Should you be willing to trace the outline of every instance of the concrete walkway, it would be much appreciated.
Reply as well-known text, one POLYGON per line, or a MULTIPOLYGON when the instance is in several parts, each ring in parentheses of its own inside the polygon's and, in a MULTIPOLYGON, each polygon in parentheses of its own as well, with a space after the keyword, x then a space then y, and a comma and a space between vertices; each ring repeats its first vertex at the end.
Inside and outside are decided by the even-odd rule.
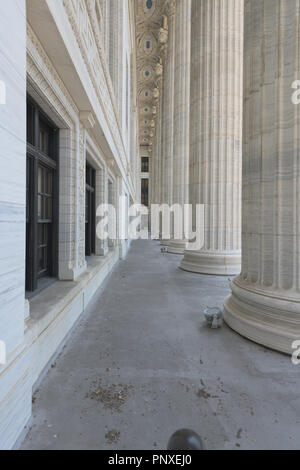
POLYGON ((205 438, 208 449, 296 449, 300 447, 299 431, 300 415, 300 367, 293 366, 289 358, 246 341, 224 326, 221 330, 211 330, 202 324, 201 313, 206 306, 223 305, 223 300, 229 292, 228 278, 190 274, 177 268, 181 257, 160 253, 159 242, 138 241, 133 244, 127 260, 119 265, 110 278, 103 292, 99 292, 34 396, 32 425, 21 448, 26 449, 104 449, 115 450, 165 449, 169 437, 175 430, 185 427, 193 429, 205 438))

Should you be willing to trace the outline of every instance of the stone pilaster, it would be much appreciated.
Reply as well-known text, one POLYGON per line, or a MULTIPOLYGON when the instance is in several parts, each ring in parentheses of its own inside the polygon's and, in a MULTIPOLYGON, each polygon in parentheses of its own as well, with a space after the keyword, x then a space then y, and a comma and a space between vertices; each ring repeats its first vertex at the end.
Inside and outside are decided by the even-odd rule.
POLYGON ((225 319, 229 326, 247 338, 271 348, 288 353, 292 353, 292 341, 300 339, 300 199, 300 105, 292 104, 292 83, 300 77, 300 5, 299 0, 282 1, 278 0, 245 0, 245 48, 244 103, 243 170, 243 187, 242 274, 232 282, 232 295, 225 303, 225 319))
POLYGON ((109 9, 109 38, 108 42, 109 68, 115 94, 117 107, 120 119, 121 119, 122 107, 122 98, 123 86, 122 82, 123 64, 123 7, 124 9, 123 0, 109 0, 107 8, 109 9))
MULTIPOLYGON (((98 212, 101 216, 97 223, 100 222, 103 217, 103 211, 100 210, 100 206, 105 207, 108 203, 108 186, 107 167, 96 170, 96 207, 98 212)), ((103 231, 97 230, 96 243, 96 256, 105 256, 108 252, 109 248, 108 247, 108 241, 109 240, 105 239, 103 231)), ((103 228, 107 231, 108 226, 103 228)))
POLYGON ((193 205, 203 204, 205 208, 204 245, 200 251, 186 251, 181 267, 188 271, 210 274, 231 275, 240 273, 241 223, 241 151, 242 129, 242 80, 243 46, 243 2, 239 0, 192 0, 191 111, 190 178, 190 198, 193 205))
POLYGON ((114 180, 108 179, 108 204, 114 208, 115 214, 109 211, 109 226, 114 235, 114 238, 109 238, 108 243, 109 249, 119 245, 120 241, 120 199, 119 201, 120 195, 120 191, 118 179, 114 180))
POLYGON ((59 176, 60 209, 59 217, 60 221, 59 228, 59 279, 65 281, 76 280, 86 268, 85 251, 85 177, 86 155, 86 132, 82 123, 78 122, 73 129, 60 129, 60 169, 59 176))
MULTIPOLYGON (((173 204, 179 204, 183 209, 185 204, 189 204, 189 156, 190 150, 189 146, 190 130, 190 88, 191 46, 191 0, 176 0, 176 7, 175 51, 175 74, 174 97, 174 130, 173 187, 173 204)), ((184 233, 182 233, 180 239, 171 239, 168 249, 168 253, 183 254, 186 247, 186 242, 184 239, 184 233)))
MULTIPOLYGON (((173 157, 174 143, 173 139, 174 131, 174 97, 175 75, 175 1, 172 0, 168 2, 168 26, 169 34, 167 56, 165 62, 164 74, 163 91, 162 122, 162 203, 172 206, 173 196, 173 157)), ((170 239, 162 239, 161 243, 165 245, 169 245, 170 239)))
POLYGON ((86 192, 85 188, 86 174, 86 131, 84 127, 80 124, 79 147, 79 154, 77 164, 77 174, 76 197, 76 237, 77 259, 76 261, 78 273, 77 275, 82 272, 86 269, 87 265, 85 257, 85 215, 86 217, 85 209, 86 211, 85 202, 86 192))

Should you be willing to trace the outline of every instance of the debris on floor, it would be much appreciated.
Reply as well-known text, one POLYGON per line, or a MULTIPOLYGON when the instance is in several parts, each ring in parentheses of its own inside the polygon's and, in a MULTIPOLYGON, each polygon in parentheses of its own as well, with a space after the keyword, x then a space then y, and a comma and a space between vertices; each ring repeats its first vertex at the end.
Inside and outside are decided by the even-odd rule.
POLYGON ((107 444, 112 445, 110 444, 114 444, 118 442, 119 442, 120 438, 121 435, 119 431, 115 430, 111 430, 106 433, 105 437, 107 444))
POLYGON ((117 385, 113 384, 107 387, 103 387, 100 380, 96 386, 86 397, 94 400, 103 404, 105 409, 108 409, 115 412, 121 412, 121 407, 125 404, 126 400, 129 396, 131 391, 132 391, 133 387, 129 385, 123 385, 121 384, 117 385))

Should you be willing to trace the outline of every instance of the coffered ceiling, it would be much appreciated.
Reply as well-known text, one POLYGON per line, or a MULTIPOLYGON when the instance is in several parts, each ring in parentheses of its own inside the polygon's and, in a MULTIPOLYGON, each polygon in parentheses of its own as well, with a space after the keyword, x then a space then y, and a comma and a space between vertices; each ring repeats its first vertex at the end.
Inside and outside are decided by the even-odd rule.
POLYGON ((167 53, 168 33, 168 21, 167 16, 169 0, 136 0, 136 8, 137 54, 138 100, 139 112, 140 144, 151 156, 153 143, 157 130, 157 124, 159 109, 160 98, 162 91, 163 69, 164 59, 167 53))

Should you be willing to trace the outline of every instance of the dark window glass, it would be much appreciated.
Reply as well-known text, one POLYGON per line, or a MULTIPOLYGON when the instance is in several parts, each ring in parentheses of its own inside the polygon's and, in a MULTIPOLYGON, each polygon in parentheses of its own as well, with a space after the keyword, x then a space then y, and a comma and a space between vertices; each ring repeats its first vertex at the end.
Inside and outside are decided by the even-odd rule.
POLYGON ((88 164, 86 166, 86 206, 85 204, 86 214, 85 220, 86 226, 86 256, 90 256, 95 253, 95 243, 96 221, 95 193, 95 185, 96 173, 94 169, 88 164))
POLYGON ((26 291, 35 291, 39 286, 39 279, 47 277, 57 277, 57 237, 58 215, 57 200, 58 202, 57 187, 58 131, 45 116, 38 106, 28 97, 27 110, 27 137, 28 141, 27 150, 26 202, 26 291))
POLYGON ((149 158, 147 157, 142 157, 141 171, 144 173, 148 173, 149 171, 149 158))
POLYGON ((149 204, 149 180, 144 178, 141 181, 141 202, 143 205, 147 207, 149 204))
POLYGON ((52 211, 53 191, 52 184, 53 174, 53 170, 47 168, 43 166, 39 166, 38 169, 38 243, 39 260, 38 271, 38 277, 40 277, 51 274, 51 268, 49 255, 51 251, 51 234, 53 231, 53 215, 52 211))
POLYGON ((34 145, 34 106, 29 102, 27 102, 27 142, 31 144, 32 145, 34 145))

